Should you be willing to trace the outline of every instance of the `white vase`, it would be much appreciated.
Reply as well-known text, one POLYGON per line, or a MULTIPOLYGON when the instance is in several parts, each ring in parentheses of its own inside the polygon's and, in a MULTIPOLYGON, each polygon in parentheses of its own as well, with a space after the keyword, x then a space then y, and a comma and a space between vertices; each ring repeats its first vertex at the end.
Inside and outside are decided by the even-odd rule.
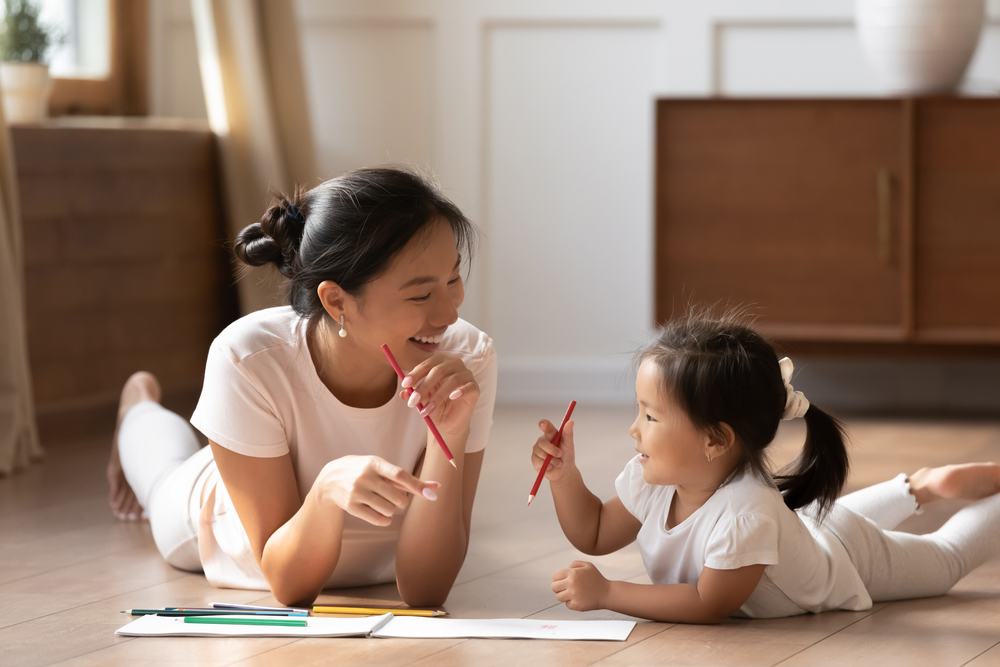
POLYGON ((8 124, 40 123, 48 116, 48 103, 52 88, 52 82, 47 65, 27 62, 0 62, 0 89, 2 96, 4 116, 8 124))
POLYGON ((890 94, 915 95, 949 92, 957 86, 975 50, 982 31, 985 0, 856 0, 855 12, 856 26, 863 49, 885 88, 890 94))

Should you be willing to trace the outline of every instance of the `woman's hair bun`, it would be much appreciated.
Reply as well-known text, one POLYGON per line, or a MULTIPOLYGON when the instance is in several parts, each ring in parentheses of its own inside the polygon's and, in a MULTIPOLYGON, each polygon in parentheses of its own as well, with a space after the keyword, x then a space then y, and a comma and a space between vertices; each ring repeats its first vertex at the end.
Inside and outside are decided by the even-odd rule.
POLYGON ((297 259, 306 220, 306 213, 303 207, 303 190, 297 186, 291 198, 279 192, 259 222, 251 224, 242 230, 237 237, 234 247, 235 254, 240 261, 251 266, 262 266, 273 263, 281 274, 289 278, 295 275, 298 263, 297 259))

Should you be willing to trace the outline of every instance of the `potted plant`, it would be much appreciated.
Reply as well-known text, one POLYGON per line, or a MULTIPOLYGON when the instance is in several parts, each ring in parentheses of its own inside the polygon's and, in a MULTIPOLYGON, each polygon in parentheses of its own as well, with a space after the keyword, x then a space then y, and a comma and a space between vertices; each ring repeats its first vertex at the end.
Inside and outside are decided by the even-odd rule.
POLYGON ((50 31, 39 20, 39 7, 30 0, 4 0, 4 14, 0 27, 0 85, 5 118, 8 123, 37 123, 47 117, 48 105, 52 84, 45 58, 54 41, 50 31))

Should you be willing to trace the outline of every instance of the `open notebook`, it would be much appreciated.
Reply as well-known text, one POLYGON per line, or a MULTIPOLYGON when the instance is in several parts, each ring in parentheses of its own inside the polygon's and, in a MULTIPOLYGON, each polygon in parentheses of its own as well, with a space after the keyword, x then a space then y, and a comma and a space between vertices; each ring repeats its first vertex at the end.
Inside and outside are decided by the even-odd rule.
POLYGON ((306 627, 217 624, 187 624, 182 617, 143 616, 117 630, 115 634, 140 637, 159 636, 258 637, 368 637, 391 638, 499 638, 573 640, 602 640, 625 641, 635 625, 634 621, 559 621, 528 619, 449 619, 418 617, 397 617, 389 613, 380 616, 350 618, 308 617, 306 627))

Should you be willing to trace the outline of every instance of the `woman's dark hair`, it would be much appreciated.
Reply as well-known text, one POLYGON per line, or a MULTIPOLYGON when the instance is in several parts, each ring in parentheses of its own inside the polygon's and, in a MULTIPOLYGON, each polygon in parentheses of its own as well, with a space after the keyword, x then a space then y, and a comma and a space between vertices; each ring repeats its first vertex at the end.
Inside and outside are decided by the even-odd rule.
POLYGON ((359 298, 368 284, 386 271, 393 256, 415 237, 426 232, 434 221, 443 220, 452 227, 460 253, 470 259, 475 250, 477 230, 461 211, 427 180, 405 168, 381 167, 356 170, 327 181, 307 192, 297 186, 291 197, 279 192, 260 221, 244 228, 238 236, 234 248, 237 258, 252 267, 273 264, 288 281, 288 301, 298 315, 310 318, 323 315, 324 311, 317 294, 319 284, 327 280, 334 281, 348 294, 359 298))
POLYGON ((696 427, 710 433, 719 433, 722 423, 732 427, 741 450, 742 460, 760 478, 774 483, 782 493, 786 505, 793 510, 817 501, 822 517, 839 495, 847 477, 849 466, 844 429, 840 422, 812 404, 804 415, 807 433, 802 451, 790 465, 772 475, 765 450, 773 440, 785 409, 787 396, 776 353, 772 346, 748 325, 746 316, 737 312, 718 317, 695 314, 670 322, 659 330, 654 342, 637 352, 637 361, 651 361, 660 372, 664 394, 678 401, 696 427))

